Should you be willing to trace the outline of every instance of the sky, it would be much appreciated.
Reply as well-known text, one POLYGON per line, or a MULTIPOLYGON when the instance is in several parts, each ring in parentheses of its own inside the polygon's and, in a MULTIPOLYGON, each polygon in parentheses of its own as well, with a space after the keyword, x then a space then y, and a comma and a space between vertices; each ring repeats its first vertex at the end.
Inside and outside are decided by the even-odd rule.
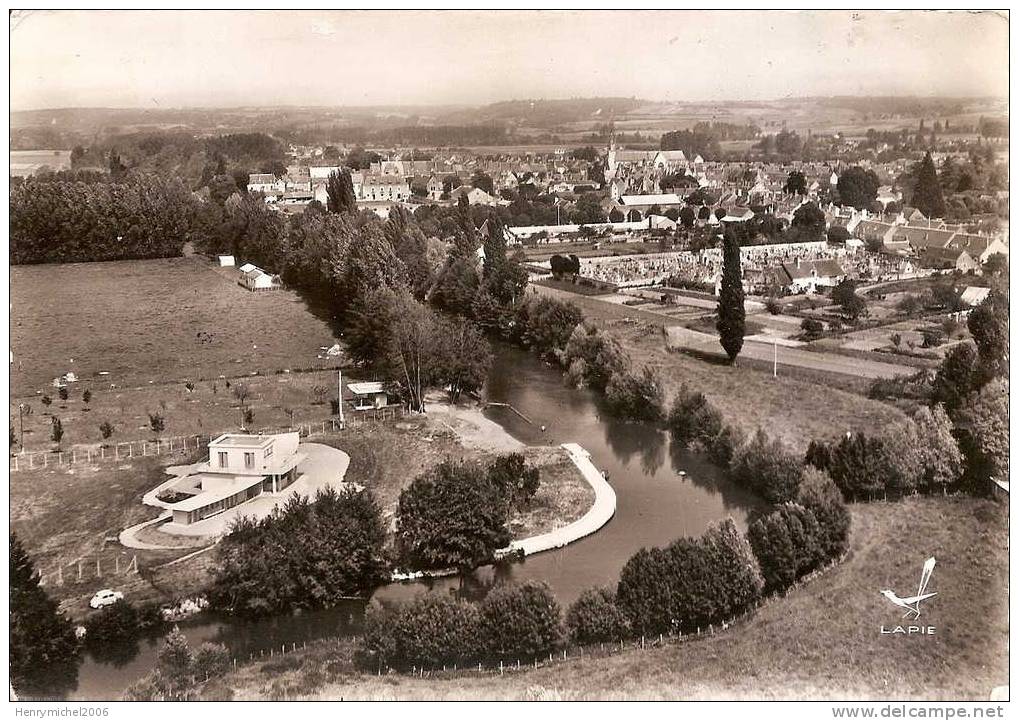
POLYGON ((11 107, 16 110, 68 107, 216 107, 290 105, 352 106, 365 105, 478 104, 515 99, 621 96, 656 101, 759 100, 824 95, 1008 96, 1008 20, 1001 14, 964 12, 798 11, 436 11, 14 11, 10 19, 11 107))

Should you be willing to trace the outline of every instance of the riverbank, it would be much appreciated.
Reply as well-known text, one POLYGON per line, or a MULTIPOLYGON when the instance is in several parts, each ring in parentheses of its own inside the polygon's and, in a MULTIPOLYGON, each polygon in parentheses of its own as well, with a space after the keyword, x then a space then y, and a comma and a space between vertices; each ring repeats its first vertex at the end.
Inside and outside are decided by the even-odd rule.
POLYGON ((750 362, 738 362, 735 366, 701 359, 684 353, 670 352, 660 317, 653 322, 631 308, 548 288, 540 288, 541 293, 572 302, 582 309, 587 320, 617 338, 636 368, 649 364, 660 371, 668 403, 683 385, 701 392, 719 409, 726 421, 735 425, 749 435, 760 428, 798 451, 805 451, 810 439, 837 437, 848 431, 871 433, 902 418, 902 412, 889 405, 834 386, 832 380, 821 374, 809 380, 772 375, 770 367, 762 368, 750 362))
POLYGON ((248 664, 207 686, 205 698, 350 700, 563 699, 569 700, 622 699, 987 699, 992 689, 1007 683, 1008 583, 1007 508, 991 501, 969 498, 914 497, 897 503, 853 504, 853 533, 850 553, 843 563, 766 604, 748 620, 722 633, 656 649, 626 651, 609 657, 583 658, 505 675, 434 675, 426 679, 394 674, 383 677, 356 672, 351 663, 351 641, 323 641, 282 660, 248 664), (935 636, 907 637, 880 634, 880 625, 895 626, 901 614, 878 592, 883 588, 907 588, 915 583, 925 556, 939 559, 932 586, 941 594, 924 606, 924 622, 937 628, 935 636), (924 539, 923 548, 915 548, 917 538, 924 539))

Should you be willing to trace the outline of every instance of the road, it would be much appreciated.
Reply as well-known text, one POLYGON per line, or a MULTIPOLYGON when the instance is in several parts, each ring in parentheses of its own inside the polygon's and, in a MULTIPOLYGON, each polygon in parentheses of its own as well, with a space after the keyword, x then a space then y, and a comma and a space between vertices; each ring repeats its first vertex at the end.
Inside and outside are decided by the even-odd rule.
MULTIPOLYGON (((888 378, 913 375, 918 370, 912 367, 828 353, 778 346, 778 366, 790 366, 830 373, 835 373, 869 379, 888 378)), ((716 336, 677 326, 667 327, 669 347, 710 355, 723 356, 723 351, 716 336)), ((771 363, 775 357, 775 346, 771 343, 746 338, 740 357, 771 363)))

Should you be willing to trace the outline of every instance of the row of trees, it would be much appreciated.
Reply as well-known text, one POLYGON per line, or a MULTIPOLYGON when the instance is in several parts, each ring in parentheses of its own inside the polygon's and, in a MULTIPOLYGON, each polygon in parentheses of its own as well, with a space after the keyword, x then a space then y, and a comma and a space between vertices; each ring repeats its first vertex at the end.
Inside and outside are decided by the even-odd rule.
POLYGON ((432 593, 421 595, 404 604, 389 608, 373 603, 366 615, 364 633, 356 659, 363 668, 373 670, 387 668, 410 670, 416 667, 465 666, 482 661, 523 661, 544 657, 562 646, 565 639, 561 608, 547 585, 533 582, 496 587, 478 604, 432 593))

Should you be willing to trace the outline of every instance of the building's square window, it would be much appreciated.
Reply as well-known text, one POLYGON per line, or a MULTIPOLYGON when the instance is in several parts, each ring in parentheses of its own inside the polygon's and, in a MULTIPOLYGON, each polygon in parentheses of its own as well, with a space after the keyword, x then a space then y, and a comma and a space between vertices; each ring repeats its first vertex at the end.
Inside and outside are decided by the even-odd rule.
POLYGON ((254 467, 254 452, 244 452, 244 464, 245 468, 250 469, 254 467))

